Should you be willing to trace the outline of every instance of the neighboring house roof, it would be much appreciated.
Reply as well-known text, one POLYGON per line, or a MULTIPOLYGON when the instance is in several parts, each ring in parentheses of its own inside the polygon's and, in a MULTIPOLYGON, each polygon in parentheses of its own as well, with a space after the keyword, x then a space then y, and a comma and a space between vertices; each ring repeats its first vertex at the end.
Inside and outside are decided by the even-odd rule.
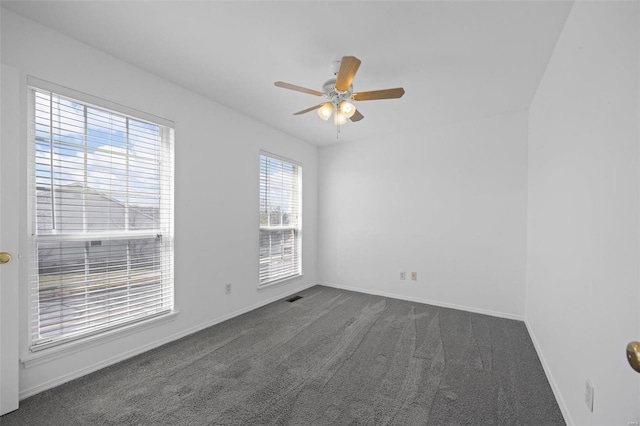
POLYGON ((56 215, 55 225, 61 229, 76 230, 87 225, 89 229, 99 229, 107 220, 111 227, 124 229, 127 216, 129 225, 137 229, 151 229, 158 219, 159 208, 155 207, 126 204, 119 200, 109 196, 100 191, 77 183, 73 184, 54 187, 55 195, 55 210, 51 210, 51 193, 49 188, 42 186, 36 187, 37 203, 38 230, 52 229, 51 216, 56 215))

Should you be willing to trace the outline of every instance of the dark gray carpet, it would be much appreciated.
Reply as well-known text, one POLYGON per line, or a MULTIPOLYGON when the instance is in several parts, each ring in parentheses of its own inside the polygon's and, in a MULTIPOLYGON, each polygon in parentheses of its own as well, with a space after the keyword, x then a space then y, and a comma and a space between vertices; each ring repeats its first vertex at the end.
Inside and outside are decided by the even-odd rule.
POLYGON ((22 401, 20 409, 1 418, 1 426, 22 425, 343 425, 505 424, 565 424, 525 327, 522 322, 317 286, 299 293, 304 298, 292 303, 279 301, 61 386, 22 401))

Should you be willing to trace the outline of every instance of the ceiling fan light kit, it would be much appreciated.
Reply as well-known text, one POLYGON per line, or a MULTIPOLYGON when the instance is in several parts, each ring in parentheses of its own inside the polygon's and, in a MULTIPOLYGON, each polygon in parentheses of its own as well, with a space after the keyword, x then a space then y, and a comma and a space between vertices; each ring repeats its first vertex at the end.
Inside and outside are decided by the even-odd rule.
POLYGON ((322 92, 279 81, 274 83, 277 87, 284 88, 326 98, 326 102, 320 104, 295 113, 293 115, 300 115, 317 109, 318 116, 326 122, 333 114, 335 126, 345 125, 348 119, 354 122, 360 121, 364 118, 352 101, 360 101, 401 98, 405 93, 403 88, 399 88, 353 93, 352 82, 361 63, 359 59, 353 56, 344 56, 341 61, 334 61, 333 66, 335 77, 326 81, 322 87, 322 92))

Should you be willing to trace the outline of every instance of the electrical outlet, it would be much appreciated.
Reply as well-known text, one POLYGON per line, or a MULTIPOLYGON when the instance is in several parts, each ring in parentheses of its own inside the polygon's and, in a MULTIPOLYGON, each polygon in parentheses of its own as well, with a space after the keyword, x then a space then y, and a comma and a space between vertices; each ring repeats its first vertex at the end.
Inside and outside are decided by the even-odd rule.
POLYGON ((628 426, 639 426, 639 422, 633 421, 632 422, 628 422, 628 426))
POLYGON ((411 275, 411 280, 416 281, 417 279, 417 272, 412 272, 411 275))
POLYGON ((585 388, 585 402, 588 408, 592 413, 593 411, 594 395, 594 388, 590 381, 587 378, 585 388))
POLYGON ((225 286, 225 294, 230 294, 231 292, 231 283, 226 283, 225 286))
POLYGON ((404 280, 406 279, 406 275, 405 272, 400 272, 400 280, 404 280))

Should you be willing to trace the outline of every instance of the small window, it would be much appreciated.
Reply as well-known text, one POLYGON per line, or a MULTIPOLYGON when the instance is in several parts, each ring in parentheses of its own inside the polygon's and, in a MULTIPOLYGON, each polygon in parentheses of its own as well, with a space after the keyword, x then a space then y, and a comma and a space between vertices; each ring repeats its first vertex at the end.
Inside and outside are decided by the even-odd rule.
POLYGON ((263 286, 289 278, 301 275, 302 271, 301 254, 302 256, 301 209, 302 167, 297 163, 263 152, 260 156, 260 204, 259 285, 263 286))
POLYGON ((29 191, 32 222, 30 283, 31 350, 34 351, 173 312, 173 126, 119 111, 118 106, 99 99, 89 102, 90 96, 30 78, 30 163, 31 177, 29 191))

